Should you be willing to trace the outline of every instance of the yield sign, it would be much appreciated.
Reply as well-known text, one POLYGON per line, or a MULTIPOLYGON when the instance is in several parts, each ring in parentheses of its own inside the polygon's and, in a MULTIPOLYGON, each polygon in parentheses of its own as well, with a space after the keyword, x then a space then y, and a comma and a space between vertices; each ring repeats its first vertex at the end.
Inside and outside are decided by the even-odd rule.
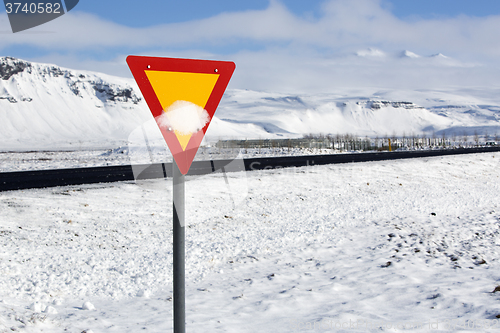
POLYGON ((235 68, 234 62, 136 56, 127 56, 127 63, 139 87, 182 174, 187 174, 198 149, 235 68))

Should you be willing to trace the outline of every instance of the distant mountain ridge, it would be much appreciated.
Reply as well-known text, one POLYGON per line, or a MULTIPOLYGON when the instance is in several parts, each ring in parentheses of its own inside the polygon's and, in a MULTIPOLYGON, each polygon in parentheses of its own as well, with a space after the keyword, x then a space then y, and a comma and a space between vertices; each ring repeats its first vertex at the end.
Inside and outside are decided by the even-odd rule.
MULTIPOLYGON (((418 92, 362 90, 355 93, 335 91, 330 94, 289 94, 232 89, 226 92, 207 132, 207 140, 214 141, 223 138, 264 138, 297 137, 312 133, 335 134, 347 133, 361 136, 396 135, 425 132, 430 133, 476 131, 500 132, 500 105, 489 100, 465 100, 462 92, 418 92)), ((152 116, 134 80, 93 72, 63 68, 55 65, 30 62, 10 57, 0 57, 0 151, 13 150, 67 149, 90 149, 100 147, 115 147, 127 144, 129 135, 143 123, 152 121, 152 116)), ((162 140, 156 133, 156 139, 162 140)))

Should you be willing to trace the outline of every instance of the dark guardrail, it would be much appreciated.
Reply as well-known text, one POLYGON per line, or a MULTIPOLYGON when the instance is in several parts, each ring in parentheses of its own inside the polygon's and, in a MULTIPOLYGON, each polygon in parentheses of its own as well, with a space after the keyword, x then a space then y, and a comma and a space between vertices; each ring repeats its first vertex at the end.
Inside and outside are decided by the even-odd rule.
MULTIPOLYGON (((0 173, 0 191, 18 190, 25 189, 87 184, 115 182, 120 181, 131 181, 135 179, 149 179, 165 177, 171 177, 172 167, 170 162, 165 164, 108 166, 83 168, 74 168, 10 172, 0 173), (140 174, 136 170, 141 170, 140 174)), ((386 152, 378 152, 343 154, 297 156, 254 158, 243 159, 241 163, 232 163, 232 160, 194 161, 187 175, 201 175, 224 170, 228 172, 233 171, 247 171, 306 166, 330 164, 402 159, 465 154, 491 152, 500 151, 500 146, 489 147, 431 150, 386 152)))

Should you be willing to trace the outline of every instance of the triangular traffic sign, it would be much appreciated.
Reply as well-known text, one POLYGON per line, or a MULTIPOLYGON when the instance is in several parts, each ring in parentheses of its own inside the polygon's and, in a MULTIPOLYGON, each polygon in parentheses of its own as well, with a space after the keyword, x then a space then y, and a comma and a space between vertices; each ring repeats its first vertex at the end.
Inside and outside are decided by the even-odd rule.
POLYGON ((127 63, 141 91, 182 174, 187 174, 193 160, 235 68, 234 62, 139 56, 127 56, 127 63))

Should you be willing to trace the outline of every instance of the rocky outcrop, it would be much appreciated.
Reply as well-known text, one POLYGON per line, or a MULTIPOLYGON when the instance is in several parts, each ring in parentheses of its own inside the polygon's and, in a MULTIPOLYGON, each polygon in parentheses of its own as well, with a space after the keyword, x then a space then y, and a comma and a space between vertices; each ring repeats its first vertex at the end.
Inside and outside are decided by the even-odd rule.
POLYGON ((412 102, 408 102, 402 101, 398 102, 386 101, 377 101, 371 100, 367 102, 367 106, 372 109, 375 110, 388 107, 398 108, 411 109, 421 109, 424 108, 417 105, 412 102))
MULTIPOLYGON (((136 93, 132 87, 122 85, 114 83, 107 82, 95 73, 89 74, 63 68, 53 65, 31 63, 26 61, 10 57, 0 57, 0 76, 4 81, 12 80, 15 76, 25 72, 28 76, 22 75, 28 80, 32 79, 33 82, 43 82, 47 84, 52 79, 66 79, 62 81, 57 81, 58 85, 66 86, 75 95, 82 98, 92 96, 92 95, 104 103, 129 103, 138 104, 142 98, 136 93), (87 94, 83 94, 84 90, 87 94)), ((12 103, 23 101, 32 102, 32 97, 25 97, 13 96, 5 90, 5 94, 0 94, 0 99, 7 100, 12 103)))
POLYGON ((4 80, 9 80, 12 76, 22 72, 27 68, 31 68, 31 64, 25 61, 10 57, 0 57, 0 77, 4 80))
POLYGON ((107 100, 115 102, 131 102, 135 104, 140 102, 141 98, 137 96, 134 92, 132 88, 125 88, 115 85, 101 82, 97 83, 93 82, 93 88, 96 92, 97 96, 102 100, 107 100))

